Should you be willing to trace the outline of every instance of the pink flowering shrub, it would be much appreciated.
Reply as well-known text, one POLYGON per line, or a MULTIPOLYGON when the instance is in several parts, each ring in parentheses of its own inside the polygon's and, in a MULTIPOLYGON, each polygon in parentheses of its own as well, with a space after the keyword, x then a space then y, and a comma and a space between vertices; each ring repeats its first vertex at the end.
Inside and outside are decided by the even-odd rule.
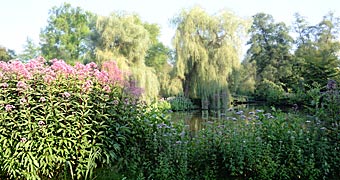
POLYGON ((6 62, 0 62, 0 179, 46 179, 62 177, 64 173, 69 173, 72 179, 80 179, 91 177, 92 170, 101 165, 111 163, 118 159, 121 146, 125 143, 129 130, 126 126, 140 117, 142 113, 137 108, 143 109, 136 99, 132 99, 123 93, 123 75, 114 62, 108 62, 103 64, 104 71, 99 70, 94 62, 86 65, 78 64, 71 66, 61 60, 53 59, 48 66, 44 58, 37 58, 25 64, 18 61, 6 62))

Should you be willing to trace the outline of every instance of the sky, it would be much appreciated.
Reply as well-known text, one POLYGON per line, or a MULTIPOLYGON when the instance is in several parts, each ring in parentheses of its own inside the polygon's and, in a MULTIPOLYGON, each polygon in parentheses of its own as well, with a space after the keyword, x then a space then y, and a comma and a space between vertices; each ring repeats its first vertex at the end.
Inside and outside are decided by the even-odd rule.
POLYGON ((294 13, 298 13, 305 17, 311 24, 315 24, 321 21, 323 16, 332 10, 336 16, 340 17, 340 0, 0 0, 0 46, 15 50, 17 54, 21 53, 27 38, 31 38, 37 45, 39 42, 39 34, 42 28, 46 27, 47 23, 49 9, 55 6, 59 6, 66 2, 70 3, 74 7, 78 6, 85 10, 101 15, 108 15, 112 12, 121 11, 125 11, 131 13, 137 13, 143 21, 150 23, 156 23, 160 25, 161 29, 160 41, 171 48, 171 40, 174 35, 175 29, 170 25, 169 20, 184 9, 189 9, 197 5, 203 8, 210 14, 214 14, 221 10, 225 9, 233 12, 240 17, 249 18, 257 13, 262 12, 272 15, 276 22, 284 22, 290 26, 294 19, 294 13))

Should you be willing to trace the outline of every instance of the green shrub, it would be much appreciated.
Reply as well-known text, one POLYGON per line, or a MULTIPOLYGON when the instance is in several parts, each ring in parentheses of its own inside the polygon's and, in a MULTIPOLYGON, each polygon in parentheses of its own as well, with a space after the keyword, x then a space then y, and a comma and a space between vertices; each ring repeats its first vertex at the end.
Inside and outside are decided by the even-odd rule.
POLYGON ((189 98, 179 95, 181 96, 177 96, 169 98, 168 97, 168 101, 171 105, 171 109, 175 111, 183 111, 190 110, 194 108, 194 106, 191 100, 189 98))
POLYGON ((225 120, 212 122, 208 122, 206 128, 198 132, 197 136, 189 142, 188 158, 189 174, 190 179, 217 179, 236 178, 269 179, 322 179, 339 177, 338 171, 339 165, 339 138, 329 136, 335 132, 325 127, 314 120, 309 120, 292 114, 276 113, 272 115, 267 113, 258 113, 255 115, 246 115, 246 120, 239 120, 235 121, 225 120))
POLYGON ((137 122, 133 129, 135 133, 130 138, 131 140, 128 145, 123 148, 124 155, 121 159, 119 166, 120 172, 126 176, 132 179, 185 179, 187 169, 186 164, 187 162, 185 149, 186 145, 185 137, 183 134, 183 126, 180 124, 174 124, 169 120, 162 109, 154 108, 155 107, 149 109, 145 108, 141 109, 139 113, 143 114, 141 120, 137 122))
POLYGON ((255 95, 259 98, 266 101, 267 103, 272 104, 284 104, 283 100, 286 100, 286 94, 282 86, 278 85, 273 82, 266 79, 265 79, 259 83, 255 92, 255 95))

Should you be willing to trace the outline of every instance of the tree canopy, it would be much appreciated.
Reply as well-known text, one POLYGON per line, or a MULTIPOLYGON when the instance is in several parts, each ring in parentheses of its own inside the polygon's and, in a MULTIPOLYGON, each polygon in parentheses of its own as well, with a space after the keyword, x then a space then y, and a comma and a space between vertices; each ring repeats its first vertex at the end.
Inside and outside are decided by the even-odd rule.
POLYGON ((46 59, 50 59, 54 58, 63 59, 70 63, 77 61, 83 61, 87 52, 89 48, 87 43, 87 39, 88 39, 91 32, 89 25, 93 15, 89 12, 85 11, 79 7, 73 8, 69 3, 65 3, 59 7, 54 7, 49 11, 48 25, 42 30, 40 34, 41 46, 42 54, 46 59))
POLYGON ((333 13, 331 12, 324 17, 321 22, 315 25, 309 25, 305 18, 296 13, 295 18, 294 29, 298 36, 296 42, 297 49, 295 51, 295 57, 298 63, 299 68, 295 72, 301 79, 304 83, 310 85, 314 83, 317 83, 321 85, 326 85, 328 80, 329 79, 334 78, 339 75, 338 69, 340 65, 339 53, 340 51, 340 43, 338 39, 338 35, 340 31, 340 18, 335 17, 333 13))
POLYGON ((230 99, 231 94, 254 95, 259 99, 275 102, 280 102, 290 94, 316 83, 324 87, 329 79, 340 81, 340 43, 339 39, 340 27, 340 19, 331 12, 323 17, 319 23, 310 25, 304 17, 296 14, 296 20, 291 28, 282 22, 275 22, 271 14, 259 13, 255 14, 251 20, 240 17, 229 11, 223 10, 211 15, 198 6, 180 11, 171 21, 175 28, 172 48, 165 46, 159 39, 161 31, 158 24, 144 22, 138 15, 125 12, 114 12, 107 16, 100 16, 84 10, 79 7, 72 7, 68 2, 58 7, 54 6, 49 12, 48 25, 40 31, 40 45, 35 45, 29 37, 24 47, 24 52, 16 56, 14 51, 0 47, 0 60, 7 61, 14 58, 18 58, 25 61, 41 55, 48 59, 63 59, 72 65, 77 61, 87 63, 94 61, 100 66, 107 61, 115 61, 119 68, 123 70, 133 86, 144 89, 143 99, 153 100, 160 96, 165 97, 177 95, 183 95, 189 98, 201 99, 203 107, 219 108, 224 107, 230 99), (243 61, 240 60, 244 44, 249 47, 243 61), (248 42, 244 43, 245 36, 249 36, 248 42))
POLYGON ((201 8, 199 7, 194 7, 188 11, 184 9, 173 21, 177 28, 173 41, 176 50, 177 58, 175 67, 176 77, 181 79, 184 95, 191 98, 202 98, 200 99, 212 98, 213 94, 219 94, 223 91, 225 95, 228 91, 228 77, 232 72, 234 68, 240 66, 240 58, 242 42, 248 23, 248 21, 239 17, 228 11, 222 11, 215 15, 210 15, 201 8))
POLYGON ((98 35, 97 43, 95 53, 96 51, 97 60, 100 62, 112 59, 117 61, 119 67, 126 71, 129 71, 131 79, 137 82, 137 86, 144 89, 144 93, 143 95, 145 99, 153 99, 157 98, 159 91, 159 85, 158 80, 153 68, 145 66, 145 57, 152 41, 149 31, 145 27, 143 23, 137 15, 124 13, 113 13, 109 16, 104 16, 98 17, 96 28, 98 35))
POLYGON ((291 57, 291 53, 289 52, 292 47, 293 38, 289 34, 289 28, 283 23, 275 23, 273 17, 268 14, 260 13, 253 16, 253 23, 249 31, 251 37, 247 44, 251 46, 250 47, 247 52, 248 57, 249 55, 250 61, 256 62, 257 70, 257 80, 260 81, 264 79, 267 79, 273 82, 280 82, 284 80, 286 75, 287 77, 290 73, 289 70, 289 66, 291 57))
POLYGON ((4 62, 14 59, 16 56, 15 51, 10 49, 8 49, 2 46, 0 46, 0 61, 6 61, 4 62))

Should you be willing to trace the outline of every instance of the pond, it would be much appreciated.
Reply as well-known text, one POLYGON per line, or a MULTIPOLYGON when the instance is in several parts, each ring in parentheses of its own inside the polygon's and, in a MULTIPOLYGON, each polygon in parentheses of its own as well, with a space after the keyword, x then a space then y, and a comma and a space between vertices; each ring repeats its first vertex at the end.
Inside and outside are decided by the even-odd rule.
MULTIPOLYGON (((229 120, 236 120, 244 118, 244 119, 249 118, 256 118, 256 115, 252 115, 257 111, 263 111, 267 113, 268 113, 272 112, 273 108, 262 104, 240 104, 242 105, 235 106, 231 108, 224 112, 222 111, 214 111, 208 112, 207 110, 205 111, 199 111, 199 110, 187 112, 179 111, 181 112, 173 112, 169 114, 170 118, 173 122, 177 122, 182 121, 186 126, 187 124, 190 131, 195 132, 205 128, 206 124, 210 121, 229 120)), ((290 111, 292 107, 286 107, 282 109, 284 110, 282 111, 290 111)))

